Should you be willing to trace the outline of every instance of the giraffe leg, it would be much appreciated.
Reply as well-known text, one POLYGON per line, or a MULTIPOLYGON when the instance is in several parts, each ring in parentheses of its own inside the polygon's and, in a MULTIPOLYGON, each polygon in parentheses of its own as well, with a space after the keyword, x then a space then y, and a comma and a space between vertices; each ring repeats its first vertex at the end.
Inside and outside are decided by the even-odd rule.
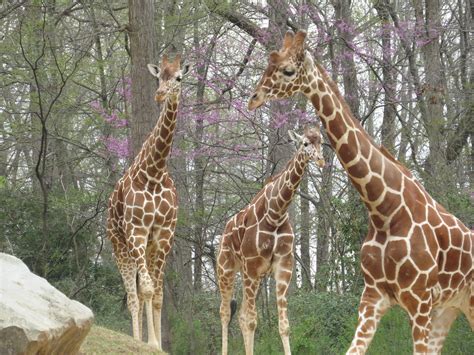
MULTIPOLYGON (((131 234, 133 237, 128 237, 129 250, 131 250, 131 254, 135 261, 138 272, 138 288, 140 295, 140 300, 143 300, 147 318, 148 343, 151 347, 158 348, 158 345, 154 331, 153 318, 152 298, 154 291, 154 285, 147 266, 146 255, 147 235, 139 228, 135 228, 131 234)), ((139 333, 138 317, 139 318, 140 305, 138 305, 136 312, 136 329, 138 335, 139 333)))
POLYGON ((143 339, 143 315, 144 301, 139 291, 138 293, 139 308, 138 317, 139 335, 139 339, 143 339))
POLYGON ((222 355, 228 355, 228 328, 231 317, 231 301, 232 297, 236 271, 235 270, 235 263, 234 256, 230 250, 221 248, 218 257, 218 263, 217 272, 219 288, 221 297, 220 312, 222 331, 222 355), (229 270, 225 268, 229 266, 229 270))
POLYGON ((347 354, 365 354, 366 351, 374 335, 380 320, 389 307, 390 305, 388 298, 375 289, 366 286, 361 297, 359 308, 359 315, 358 324, 351 346, 347 352, 347 354))
POLYGON ((462 310, 468 320, 471 327, 472 331, 474 331, 474 282, 472 282, 471 285, 470 289, 470 293, 467 297, 467 299, 465 303, 462 308, 462 310))
POLYGON ((154 271, 153 271, 155 283, 155 290, 153 298, 153 309, 154 329, 155 335, 158 343, 158 347, 161 352, 162 350, 161 327, 161 319, 163 299, 163 285, 165 261, 165 256, 163 252, 159 252, 155 263, 154 264, 154 271))
POLYGON ((401 303, 406 310, 410 318, 410 322, 412 330, 413 346, 413 354, 428 354, 428 348, 429 338, 432 326, 432 319, 431 315, 432 305, 431 293, 430 290, 413 290, 404 292, 401 295, 401 303))
POLYGON ((450 308, 438 309, 432 311, 432 325, 431 330, 429 334, 429 347, 428 354, 440 354, 445 340, 450 328, 452 324, 459 314, 460 312, 459 310, 451 307, 450 308))
POLYGON ((113 251, 113 255, 122 278, 127 295, 127 306, 132 318, 132 331, 133 337, 137 340, 141 340, 141 335, 139 329, 139 299, 137 293, 137 266, 133 257, 129 254, 129 250, 127 244, 123 242, 121 236, 108 228, 107 233, 108 238, 112 241, 113 251))
POLYGON ((140 331, 139 322, 139 313, 140 303, 139 298, 137 294, 137 288, 136 277, 137 269, 136 264, 134 260, 128 256, 123 255, 120 257, 116 257, 118 267, 122 277, 124 285, 127 295, 127 306, 131 315, 132 319, 132 330, 133 336, 137 341, 142 339, 140 331))
POLYGON ((243 291, 244 293, 243 302, 239 319, 239 323, 243 334, 245 346, 246 355, 253 355, 254 339, 255 330, 257 325, 256 299, 261 277, 253 278, 249 277, 245 272, 243 278, 243 291))
POLYGON ((174 224, 169 228, 154 231, 153 236, 153 240, 158 243, 154 245, 156 246, 152 252, 150 258, 151 263, 150 267, 152 271, 152 277, 154 282, 153 311, 154 331, 159 350, 162 351, 161 322, 163 299, 163 290, 164 270, 166 263, 166 258, 171 249, 171 245, 173 238, 174 224))
POLYGON ((283 346, 285 355, 290 355, 291 353, 289 338, 289 325, 287 311, 287 292, 291 280, 293 268, 293 256, 292 253, 276 260, 275 274, 276 286, 276 292, 279 320, 279 331, 283 346))

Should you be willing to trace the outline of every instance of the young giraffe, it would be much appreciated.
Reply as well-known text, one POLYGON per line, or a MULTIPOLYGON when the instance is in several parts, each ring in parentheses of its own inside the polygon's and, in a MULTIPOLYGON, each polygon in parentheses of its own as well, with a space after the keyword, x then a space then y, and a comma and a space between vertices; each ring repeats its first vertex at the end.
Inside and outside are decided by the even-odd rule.
POLYGON ((319 64, 315 64, 310 54, 304 50, 305 32, 286 33, 281 51, 271 53, 268 66, 249 102, 249 109, 255 109, 268 100, 287 97, 300 92, 310 99, 323 123, 336 154, 366 206, 370 217, 369 231, 361 249, 361 265, 364 273, 365 287, 360 301, 358 326, 348 353, 364 354, 372 339, 380 319, 391 305, 398 304, 408 312, 412 326, 413 348, 415 353, 439 353, 451 325, 460 311, 464 312, 474 330, 474 286, 473 279, 474 235, 465 225, 436 202, 404 166, 391 156, 383 146, 377 146, 354 117, 335 84, 319 64))
POLYGON ((227 222, 220 244, 220 248, 217 260, 217 270, 221 299, 220 313, 222 325, 222 354, 227 355, 228 326, 231 316, 231 300, 236 272, 241 271, 243 286, 243 298, 239 321, 244 340, 246 355, 253 354, 254 334, 257 323, 257 314, 255 304, 257 293, 261 278, 269 273, 273 273, 276 281, 276 292, 279 315, 279 330, 284 349, 286 355, 290 354, 289 335, 289 326, 287 316, 287 301, 286 296, 292 275, 293 263, 293 242, 294 238, 287 211, 310 159, 315 160, 320 167, 324 166, 324 161, 321 154, 321 142, 319 128, 305 128, 304 137, 289 130, 290 138, 300 145, 294 156, 288 163, 284 170, 270 180, 253 199, 248 206, 243 209, 227 222))
POLYGON ((117 183, 109 201, 107 228, 107 235, 113 246, 114 255, 127 293, 127 304, 132 316, 133 336, 141 341, 142 333, 142 321, 143 301, 146 307, 148 335, 148 343, 161 351, 161 313, 163 294, 163 273, 166 257, 172 245, 177 216, 177 198, 174 184, 167 170, 166 161, 171 148, 176 122, 176 117, 182 77, 188 70, 188 66, 181 70, 180 57, 176 56, 172 63, 164 56, 160 67, 149 63, 148 68, 151 74, 159 79, 159 87, 154 98, 158 103, 164 103, 158 121, 133 163, 117 183))

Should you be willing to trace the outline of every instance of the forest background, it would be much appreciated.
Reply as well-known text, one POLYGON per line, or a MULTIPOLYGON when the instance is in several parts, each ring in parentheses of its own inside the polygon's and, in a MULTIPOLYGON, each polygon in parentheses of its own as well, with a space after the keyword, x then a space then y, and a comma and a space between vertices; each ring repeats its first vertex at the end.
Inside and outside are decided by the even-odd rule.
MULTIPOLYGON (((247 100, 266 65, 269 50, 277 49, 286 30, 306 29, 308 49, 337 82, 353 112, 374 140, 384 145, 417 176, 432 195, 471 229, 474 225, 474 133, 473 0, 272 0, 262 1, 176 0, 172 1, 108 0, 4 0, 0 6, 0 226, 0 251, 20 257, 35 273, 45 278, 69 296, 84 303, 94 311, 97 324, 130 334, 130 321, 121 280, 105 236, 106 205, 109 194, 157 120, 160 108, 152 99, 158 83, 147 73, 146 63, 158 63, 162 55, 179 53, 195 67, 183 84, 177 127, 169 165, 179 193, 179 217, 175 242, 166 267, 164 302, 164 348, 175 354, 216 354, 220 348, 219 300, 214 265, 220 235, 227 220, 248 203, 267 178, 280 170, 291 157, 295 148, 288 142, 287 129, 301 130, 307 123, 320 123, 310 104, 302 97, 271 104, 252 113, 246 109, 247 100)), ((347 350, 355 328, 358 300, 363 284, 359 263, 359 250, 367 230, 367 214, 329 145, 325 146, 326 168, 310 167, 289 212, 295 232, 295 271, 288 299, 292 350, 298 354, 338 354, 347 350)), ((256 353, 280 354, 273 280, 265 278, 258 298, 259 320, 256 338, 256 353)), ((386 315, 371 347, 370 354, 411 353, 411 339, 407 317, 399 308, 386 315)), ((456 321, 445 346, 446 354, 469 353, 474 347, 474 338, 464 315, 456 321)), ((240 353, 244 350, 237 323, 232 322, 230 351, 240 353)), ((235 296, 241 299, 240 285, 235 296)))

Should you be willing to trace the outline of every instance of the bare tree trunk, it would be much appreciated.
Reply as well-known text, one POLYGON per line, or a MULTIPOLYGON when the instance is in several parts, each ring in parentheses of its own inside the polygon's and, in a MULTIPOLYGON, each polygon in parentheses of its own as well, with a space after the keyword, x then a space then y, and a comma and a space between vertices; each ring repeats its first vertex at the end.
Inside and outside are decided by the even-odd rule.
MULTIPOLYGON (((311 276, 310 242, 311 222, 309 210, 310 208, 308 199, 300 197, 300 239, 301 261, 302 287, 307 290, 312 289, 311 276)), ((308 179, 306 175, 302 180, 300 184, 300 191, 303 196, 308 195, 308 179)))
POLYGON ((344 54, 344 65, 342 69, 343 73, 344 95, 346 100, 354 115, 358 119, 360 119, 358 86, 357 79, 357 74, 353 52, 353 40, 355 35, 352 28, 353 24, 350 5, 351 5, 351 0, 334 0, 332 1, 335 13, 337 32, 339 36, 342 40, 339 47, 340 54, 344 54))
MULTIPOLYGON (((319 206, 318 211, 325 211, 318 214, 317 250, 317 259, 315 279, 315 289, 319 291, 325 291, 329 285, 330 276, 329 253, 329 245, 331 234, 331 227, 332 219, 330 218, 332 190, 332 169, 322 169, 322 174, 319 206)), ((323 153, 325 157, 329 157, 333 154, 329 147, 325 146, 323 153)))
MULTIPOLYGON (((474 135, 474 90, 472 89, 474 84, 474 71, 469 69, 473 63, 471 51, 474 43, 473 38, 474 24, 473 26, 474 12, 474 0, 465 3, 465 9, 463 9, 463 2, 458 0, 459 16, 459 27, 460 49, 459 68, 461 85, 463 90, 465 99, 463 105, 465 108, 459 119, 459 122, 455 130, 450 136, 447 145, 447 158, 448 164, 455 161, 468 141, 469 136, 474 135)), ((472 172, 473 167, 467 171, 472 172)))
POLYGON ((377 1, 374 5, 381 20, 382 32, 382 55, 383 65, 382 69, 383 77, 384 99, 384 109, 382 126, 381 131, 381 139, 382 143, 390 152, 394 153, 396 132, 395 121, 396 112, 395 101, 395 92, 396 86, 392 61, 392 41, 391 36, 392 30, 389 28, 390 18, 389 12, 383 1, 377 1))
POLYGON ((134 156, 136 156, 140 150, 144 141, 151 131, 155 124, 159 114, 159 110, 158 106, 154 100, 154 93, 156 89, 156 82, 147 70, 147 63, 154 63, 157 59, 155 53, 155 44, 157 41, 155 34, 155 25, 154 21, 155 9, 154 1, 129 0, 129 24, 128 28, 130 40, 131 70, 132 112, 132 118, 130 124, 131 128, 132 150, 134 156))
POLYGON ((440 46, 439 40, 441 31, 440 6, 439 0, 425 1, 424 16, 423 13, 423 0, 413 0, 417 25, 424 35, 422 38, 424 42, 421 49, 425 71, 425 83, 422 88, 423 94, 426 104, 427 114, 425 124, 428 139, 429 149, 429 154, 427 158, 425 168, 427 173, 431 176, 430 180, 434 180, 437 176, 441 175, 439 170, 445 161, 445 139, 443 135, 443 129, 445 124, 445 120, 443 114, 443 103, 445 92, 445 87, 442 81, 442 72, 440 46))
POLYGON ((408 99, 411 94, 411 86, 408 86, 404 80, 401 87, 401 93, 400 98, 401 102, 409 107, 403 107, 400 113, 400 119, 402 123, 401 131, 400 136, 400 143, 398 153, 397 155, 399 160, 403 162, 406 160, 407 151, 409 146, 410 132, 407 126, 407 122, 409 122, 409 117, 411 109, 411 103, 408 99))
MULTIPOLYGON (((203 255, 205 244, 203 225, 204 223, 204 173, 205 162, 203 157, 198 154, 194 159, 194 188, 195 192, 194 207, 195 211, 194 216, 194 234, 195 244, 194 267, 194 290, 199 291, 202 287, 203 255)), ((198 76, 203 79, 198 81, 197 95, 196 102, 199 108, 201 115, 198 114, 198 118, 196 121, 194 150, 199 151, 203 138, 204 128, 202 114, 204 111, 204 97, 205 85, 204 81, 207 75, 207 65, 203 65, 197 69, 198 76)), ((199 43, 196 22, 195 27, 195 46, 199 48, 199 43)))

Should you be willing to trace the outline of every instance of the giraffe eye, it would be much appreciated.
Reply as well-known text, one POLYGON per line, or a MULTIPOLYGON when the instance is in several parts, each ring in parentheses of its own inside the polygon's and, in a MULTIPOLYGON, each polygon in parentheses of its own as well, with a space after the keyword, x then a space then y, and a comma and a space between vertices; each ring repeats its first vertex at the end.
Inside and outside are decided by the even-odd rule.
POLYGON ((294 75, 295 71, 296 70, 293 70, 283 69, 283 74, 286 76, 290 76, 294 75))
POLYGON ((303 144, 306 148, 308 146, 308 142, 304 142, 303 144))
POLYGON ((183 77, 179 76, 175 79, 179 82, 183 79, 181 78, 183 77))

